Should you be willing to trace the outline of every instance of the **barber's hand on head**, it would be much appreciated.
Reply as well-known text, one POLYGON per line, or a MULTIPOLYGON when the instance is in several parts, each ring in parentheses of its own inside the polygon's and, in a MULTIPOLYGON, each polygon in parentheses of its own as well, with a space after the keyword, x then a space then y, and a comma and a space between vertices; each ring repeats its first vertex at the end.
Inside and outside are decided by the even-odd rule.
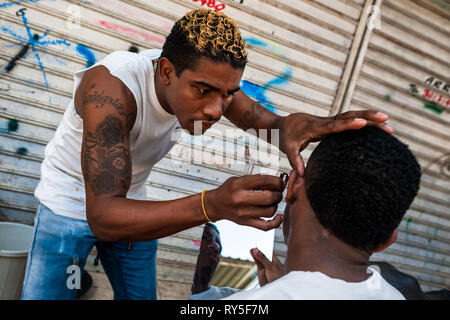
POLYGON ((278 279, 284 275, 282 263, 274 253, 271 261, 259 250, 256 248, 252 248, 250 252, 256 264, 257 268, 257 273, 260 286, 264 286, 266 284, 278 279))
POLYGON ((210 219, 215 220, 227 219, 241 225, 251 226, 263 230, 269 230, 278 227, 282 221, 282 213, 273 217, 276 212, 278 204, 282 199, 282 192, 286 186, 284 181, 280 177, 258 174, 240 177, 232 177, 226 180, 222 185, 205 193, 205 202, 206 210, 210 219), (270 218, 274 217, 268 221, 262 218, 270 218))
POLYGON ((334 117, 321 117, 303 113, 297 113, 291 114, 283 118, 282 124, 280 128, 280 150, 285 152, 293 169, 295 169, 302 177, 304 173, 304 164, 300 152, 306 148, 310 142, 315 142, 324 138, 329 134, 354 129, 359 129, 368 125, 376 126, 388 133, 392 133, 393 129, 384 122, 388 120, 388 115, 372 110, 366 110, 362 111, 349 111, 338 115, 334 117))

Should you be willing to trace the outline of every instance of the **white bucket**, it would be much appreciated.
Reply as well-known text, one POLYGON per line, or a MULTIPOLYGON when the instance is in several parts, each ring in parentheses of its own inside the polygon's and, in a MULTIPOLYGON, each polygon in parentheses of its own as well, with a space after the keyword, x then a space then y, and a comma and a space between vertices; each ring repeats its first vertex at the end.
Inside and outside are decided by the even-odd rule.
POLYGON ((5 222, 0 222, 0 300, 7 300, 20 299, 21 295, 28 253, 31 245, 33 234, 33 227, 26 225, 17 223, 5 222))

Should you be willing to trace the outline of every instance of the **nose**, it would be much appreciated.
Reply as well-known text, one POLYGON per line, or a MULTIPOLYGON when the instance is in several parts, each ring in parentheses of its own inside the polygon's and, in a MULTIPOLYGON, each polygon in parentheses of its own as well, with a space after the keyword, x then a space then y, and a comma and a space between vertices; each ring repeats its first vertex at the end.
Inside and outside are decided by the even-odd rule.
POLYGON ((218 97, 214 99, 208 102, 208 103, 203 109, 203 114, 208 117, 208 120, 213 121, 218 121, 221 117, 223 114, 223 101, 221 97, 218 97))

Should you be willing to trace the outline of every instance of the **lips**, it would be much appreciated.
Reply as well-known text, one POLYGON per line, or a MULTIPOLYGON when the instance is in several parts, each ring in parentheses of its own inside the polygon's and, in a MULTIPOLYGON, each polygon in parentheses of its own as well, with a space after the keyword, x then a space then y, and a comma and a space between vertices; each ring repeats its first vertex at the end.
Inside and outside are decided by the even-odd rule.
POLYGON ((194 130, 195 130, 196 126, 196 124, 198 129, 202 128, 201 129, 202 133, 203 132, 210 128, 212 125, 216 123, 216 121, 210 122, 211 121, 199 120, 193 120, 188 126, 194 130), (201 127, 199 127, 197 126, 199 125, 195 123, 197 122, 201 122, 201 127))

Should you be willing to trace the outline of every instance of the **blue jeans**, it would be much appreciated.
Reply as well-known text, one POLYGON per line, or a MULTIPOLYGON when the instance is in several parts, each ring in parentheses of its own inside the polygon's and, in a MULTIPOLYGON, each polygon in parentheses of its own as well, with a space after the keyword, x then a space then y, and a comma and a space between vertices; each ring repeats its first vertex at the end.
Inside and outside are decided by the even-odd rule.
POLYGON ((35 218, 34 235, 30 252, 28 256, 22 299, 76 299, 76 269, 80 271, 78 275, 81 276, 88 256, 95 244, 101 262, 113 289, 115 299, 123 299, 156 300, 156 262, 157 240, 138 242, 130 242, 101 242, 91 232, 87 222, 58 215, 54 213, 40 202, 35 218))

